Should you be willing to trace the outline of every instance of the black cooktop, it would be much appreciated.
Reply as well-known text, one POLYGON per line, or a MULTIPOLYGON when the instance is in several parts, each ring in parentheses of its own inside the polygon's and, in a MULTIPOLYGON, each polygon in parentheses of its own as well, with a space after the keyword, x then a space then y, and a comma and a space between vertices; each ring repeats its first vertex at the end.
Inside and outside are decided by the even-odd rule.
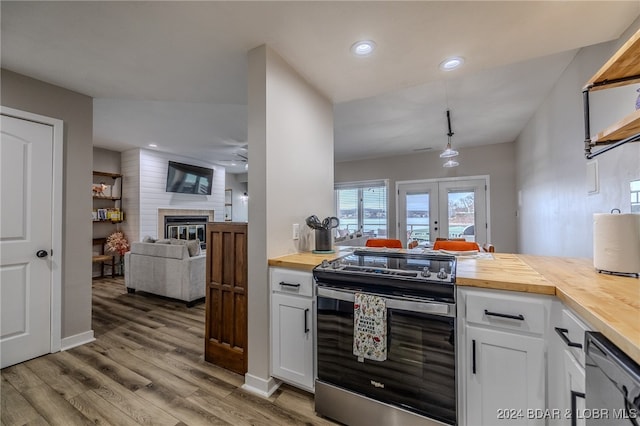
POLYGON ((324 261, 313 269, 314 278, 319 285, 347 288, 357 291, 365 291, 389 294, 410 295, 424 297, 453 299, 457 263, 454 255, 411 253, 387 250, 357 250, 345 256, 328 261, 324 261))

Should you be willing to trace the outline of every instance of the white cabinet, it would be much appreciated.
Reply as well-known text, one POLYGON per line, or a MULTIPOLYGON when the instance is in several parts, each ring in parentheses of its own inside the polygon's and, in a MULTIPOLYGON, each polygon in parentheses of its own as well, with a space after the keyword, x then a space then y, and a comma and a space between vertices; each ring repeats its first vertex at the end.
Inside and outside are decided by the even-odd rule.
POLYGON ((314 321, 313 279, 311 273, 272 267, 270 272, 271 304, 271 375, 290 384, 312 392, 314 387, 314 321))
POLYGON ((554 426, 585 425, 585 419, 583 415, 577 415, 585 412, 585 402, 584 398, 585 388, 585 369, 584 336, 585 332, 591 329, 583 320, 559 301, 554 303, 549 340, 549 364, 548 368, 549 390, 549 411, 556 414, 550 419, 549 424, 554 426))
POLYGON ((552 299, 550 297, 503 291, 458 288, 458 325, 460 350, 458 367, 461 381, 461 423, 469 426, 484 425, 545 425, 546 391, 546 356, 545 331, 549 318, 552 299))

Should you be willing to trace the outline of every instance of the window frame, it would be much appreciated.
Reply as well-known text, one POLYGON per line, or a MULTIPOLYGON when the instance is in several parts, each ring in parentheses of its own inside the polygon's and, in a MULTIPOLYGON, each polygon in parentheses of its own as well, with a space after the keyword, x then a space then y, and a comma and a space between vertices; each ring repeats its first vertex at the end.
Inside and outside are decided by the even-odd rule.
MULTIPOLYGON (((340 207, 338 194, 340 190, 358 190, 357 197, 357 228, 352 232, 357 234, 364 235, 365 224, 364 197, 364 190, 370 188, 385 188, 385 215, 384 226, 386 235, 389 235, 390 229, 389 224, 390 212, 389 179, 378 179, 376 180, 357 181, 334 183, 334 195, 335 215, 340 218, 340 207)), ((379 236, 376 231, 375 236, 379 236)), ((337 228, 341 229, 342 225, 337 228)))

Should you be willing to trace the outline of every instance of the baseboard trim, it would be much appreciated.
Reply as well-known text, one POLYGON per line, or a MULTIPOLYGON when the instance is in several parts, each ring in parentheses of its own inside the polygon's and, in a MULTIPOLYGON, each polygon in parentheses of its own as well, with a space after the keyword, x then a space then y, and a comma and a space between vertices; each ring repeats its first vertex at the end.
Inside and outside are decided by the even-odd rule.
POLYGON ((260 396, 266 398, 270 397, 280 386, 281 382, 276 380, 272 376, 267 380, 254 376, 246 372, 245 377, 245 383, 241 387, 242 389, 260 396))
POLYGON ((95 331, 91 330, 86 332, 78 334, 61 339, 61 351, 65 351, 84 344, 92 342, 96 340, 94 336, 94 332, 95 331))

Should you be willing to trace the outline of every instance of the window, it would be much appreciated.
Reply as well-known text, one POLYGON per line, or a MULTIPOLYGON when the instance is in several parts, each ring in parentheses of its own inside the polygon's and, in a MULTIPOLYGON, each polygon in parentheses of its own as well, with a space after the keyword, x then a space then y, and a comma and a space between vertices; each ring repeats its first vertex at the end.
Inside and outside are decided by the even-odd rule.
POLYGON ((386 237, 388 226, 387 220, 388 204, 388 181, 384 180, 344 183, 335 184, 336 214, 340 221, 338 231, 340 237, 359 232, 370 237, 386 237))

